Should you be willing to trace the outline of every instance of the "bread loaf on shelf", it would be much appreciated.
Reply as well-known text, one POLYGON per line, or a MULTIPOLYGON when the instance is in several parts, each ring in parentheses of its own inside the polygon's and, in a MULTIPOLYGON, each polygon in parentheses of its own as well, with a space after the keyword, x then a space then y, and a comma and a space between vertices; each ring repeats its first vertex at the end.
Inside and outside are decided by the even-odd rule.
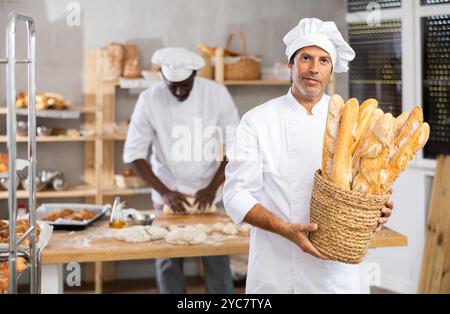
POLYGON ((140 54, 139 49, 136 45, 125 45, 125 60, 124 65, 123 76, 126 78, 133 79, 138 78, 141 76, 139 63, 140 54))
POLYGON ((354 97, 345 104, 343 111, 335 149, 335 153, 333 159, 332 171, 331 176, 331 181, 337 186, 343 189, 350 190, 352 178, 352 153, 351 148, 354 138, 353 136, 358 118, 359 103, 354 97))
POLYGON ((328 109, 328 113, 325 133, 324 134, 323 146, 322 165, 322 175, 326 177, 326 178, 330 178, 332 170, 334 153, 339 130, 340 122, 341 118, 342 110, 344 106, 344 101, 342 97, 338 95, 334 95, 330 100, 328 109))

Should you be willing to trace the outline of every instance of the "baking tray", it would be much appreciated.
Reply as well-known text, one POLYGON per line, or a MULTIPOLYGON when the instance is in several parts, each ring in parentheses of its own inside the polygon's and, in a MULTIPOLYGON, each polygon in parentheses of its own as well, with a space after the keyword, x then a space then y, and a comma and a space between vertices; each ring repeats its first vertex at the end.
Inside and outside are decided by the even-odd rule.
POLYGON ((71 230, 69 231, 83 230, 90 226, 94 222, 102 217, 111 207, 111 205, 76 204, 74 203, 50 203, 48 204, 42 204, 37 210, 37 220, 39 220, 44 216, 64 208, 70 209, 76 211, 82 209, 86 209, 97 213, 94 217, 88 220, 82 221, 76 221, 64 219, 59 219, 55 221, 44 221, 55 228, 55 230, 71 230))
MULTIPOLYGON (((37 247, 38 253, 39 253, 46 247, 50 240, 53 232, 54 227, 50 225, 45 221, 41 221, 36 223, 39 224, 40 228, 40 234, 39 239, 36 245, 37 247)), ((5 253, 7 253, 9 249, 9 243, 0 243, 0 253, 0 257, 3 257, 5 253)), ((29 246, 21 244, 17 247, 18 252, 28 252, 29 250, 29 246)), ((8 224, 9 224, 9 221, 5 220, 1 220, 4 222, 8 224)), ((25 218, 28 219, 28 217, 25 218)))

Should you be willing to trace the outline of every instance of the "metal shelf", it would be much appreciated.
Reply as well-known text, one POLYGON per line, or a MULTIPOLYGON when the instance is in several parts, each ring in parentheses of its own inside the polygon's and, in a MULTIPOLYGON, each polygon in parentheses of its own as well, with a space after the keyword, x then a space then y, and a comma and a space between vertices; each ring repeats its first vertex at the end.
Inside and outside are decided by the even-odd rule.
MULTIPOLYGON (((94 186, 88 185, 80 185, 78 186, 74 186, 64 191, 45 191, 37 192, 37 198, 65 198, 78 197, 95 196, 96 190, 94 186)), ((28 191, 24 190, 17 190, 17 199, 24 199, 28 198, 28 191)), ((0 191, 0 200, 8 198, 8 191, 0 191)))

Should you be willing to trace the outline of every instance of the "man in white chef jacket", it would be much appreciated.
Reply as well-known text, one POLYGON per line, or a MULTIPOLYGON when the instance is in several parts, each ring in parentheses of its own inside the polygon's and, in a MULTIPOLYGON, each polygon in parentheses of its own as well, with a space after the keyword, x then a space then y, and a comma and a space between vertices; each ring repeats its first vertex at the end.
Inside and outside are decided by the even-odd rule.
MULTIPOLYGON (((235 140, 228 150, 229 163, 226 167, 226 179, 224 187, 224 202, 226 210, 235 223, 247 222, 252 224, 246 293, 358 293, 360 288, 358 265, 349 265, 328 260, 309 242, 308 233, 317 230, 318 226, 310 223, 309 208, 314 172, 321 167, 322 145, 330 96, 323 94, 332 72, 347 72, 348 62, 354 59, 355 53, 342 37, 334 22, 326 22, 316 19, 304 19, 283 38, 291 72, 291 87, 286 95, 271 100, 249 111, 243 116, 237 131, 235 140)), ((390 200, 384 209, 379 227, 387 221, 393 206, 390 200)))
MULTIPOLYGON (((196 75, 197 70, 204 66, 204 61, 200 56, 183 48, 164 48, 155 52, 152 58, 153 63, 161 66, 163 81, 149 88, 140 95, 133 112, 124 150, 123 158, 125 163, 130 164, 134 172, 152 187, 152 200, 155 208, 162 208, 165 203, 177 212, 183 213, 188 202, 185 197, 192 195, 201 210, 214 203, 221 201, 222 196, 221 187, 225 178, 224 172, 226 160, 217 161, 218 148, 223 144, 226 148, 226 126, 238 126, 239 117, 236 107, 228 91, 224 86, 196 75), (150 145, 151 149, 150 164, 147 158, 150 145)), ((234 293, 228 256, 203 257, 205 276, 205 288, 207 293, 234 293)), ((185 293, 182 258, 156 260, 158 289, 160 293, 185 293)))

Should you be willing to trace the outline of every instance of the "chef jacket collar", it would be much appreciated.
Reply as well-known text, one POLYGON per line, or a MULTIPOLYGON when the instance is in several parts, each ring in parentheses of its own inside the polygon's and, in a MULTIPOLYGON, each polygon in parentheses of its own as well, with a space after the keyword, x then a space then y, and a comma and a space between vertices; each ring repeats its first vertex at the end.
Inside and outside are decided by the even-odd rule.
MULTIPOLYGON (((306 108, 300 104, 294 96, 293 96, 291 88, 290 88, 286 95, 289 102, 291 106, 295 110, 304 114, 304 115, 308 115, 306 108)), ((319 102, 314 105, 312 109, 312 115, 314 116, 319 115, 325 113, 327 113, 328 109, 327 103, 326 103, 325 99, 326 95, 324 94, 319 102)))

